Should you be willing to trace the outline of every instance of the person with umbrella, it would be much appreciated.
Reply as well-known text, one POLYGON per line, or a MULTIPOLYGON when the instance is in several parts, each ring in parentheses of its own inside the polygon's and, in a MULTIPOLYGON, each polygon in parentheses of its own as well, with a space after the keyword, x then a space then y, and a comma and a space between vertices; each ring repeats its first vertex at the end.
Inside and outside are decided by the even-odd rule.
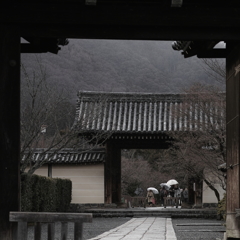
POLYGON ((158 190, 154 188, 148 188, 147 190, 147 194, 146 199, 150 207, 153 207, 151 206, 155 205, 155 201, 154 192, 154 190, 156 194, 158 194, 158 190))
POLYGON ((183 202, 188 203, 188 191, 187 187, 185 187, 182 193, 183 198, 183 202))
POLYGON ((160 184, 161 188, 160 193, 160 200, 162 206, 164 203, 164 198, 168 196, 168 191, 170 188, 170 186, 164 183, 160 184))
MULTIPOLYGON (((169 193, 172 198, 174 198, 174 201, 175 203, 177 209, 179 204, 179 199, 181 195, 181 192, 179 187, 178 186, 178 182, 174 179, 170 179, 172 180, 169 180, 166 184, 171 186, 170 190, 169 188, 169 193)), ((173 202, 172 203, 173 205, 173 202)))
POLYGON ((181 190, 178 185, 177 183, 176 186, 175 184, 173 189, 174 193, 174 196, 175 200, 176 208, 178 208, 178 206, 180 202, 179 202, 181 198, 181 190))

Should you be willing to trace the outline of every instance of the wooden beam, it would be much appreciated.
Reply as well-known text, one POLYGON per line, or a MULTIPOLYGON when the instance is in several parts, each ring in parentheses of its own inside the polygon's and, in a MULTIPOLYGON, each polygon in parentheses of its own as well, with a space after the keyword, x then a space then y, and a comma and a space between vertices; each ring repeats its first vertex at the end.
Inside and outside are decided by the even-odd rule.
POLYGON ((23 3, 19 3, 9 6, 1 7, 0 12, 0 24, 14 25, 18 27, 22 36, 60 37, 75 38, 115 39, 164 40, 202 40, 207 39, 220 40, 240 40, 240 34, 238 30, 240 26, 240 4, 235 4, 234 7, 227 4, 228 3, 213 5, 202 5, 192 4, 179 8, 172 8, 167 5, 161 4, 162 1, 148 3, 140 1, 138 4, 125 2, 121 3, 107 3, 99 4, 95 7, 91 6, 86 6, 81 2, 72 2, 68 4, 59 2, 55 3, 39 3, 33 2, 23 3))
POLYGON ((165 139, 160 139, 154 138, 156 139, 151 138, 150 140, 151 136, 147 138, 149 139, 137 139, 139 138, 134 139, 126 138, 122 139, 118 139, 110 140, 111 141, 121 149, 165 149, 169 148, 170 144, 170 140, 169 138, 165 139))
POLYGON ((60 25, 86 24, 90 25, 95 24, 100 25, 104 24, 109 25, 133 25, 137 26, 141 25, 156 26, 164 26, 168 27, 176 25, 180 26, 197 27, 222 27, 239 26, 240 22, 239 11, 240 13, 240 4, 238 4, 233 7, 228 7, 227 4, 215 6, 187 6, 180 8, 173 8, 161 5, 161 1, 145 4, 140 2, 137 4, 126 3, 120 4, 115 3, 111 4, 99 4, 95 7, 90 6, 86 6, 80 2, 68 4, 59 2, 53 3, 46 2, 42 3, 31 2, 25 3, 19 3, 14 5, 2 7, 0 11, 0 22, 7 24, 12 24, 16 23, 25 24, 29 23, 36 24, 45 24, 47 28, 49 24, 62 24, 60 25))
POLYGON ((121 150, 118 145, 113 145, 113 151, 114 153, 112 161, 112 175, 113 173, 112 180, 112 202, 117 204, 121 203, 121 150))
POLYGON ((228 53, 226 49, 214 49, 210 50, 200 51, 199 52, 197 55, 198 58, 226 58, 228 53))
POLYGON ((120 203, 121 201, 121 149, 120 147, 116 145, 114 141, 109 141, 108 143, 107 141, 106 151, 105 170, 104 169, 105 179, 104 178, 105 185, 105 203, 120 203))
POLYGON ((226 198, 227 202, 226 207, 226 235, 227 239, 240 239, 240 217, 236 218, 236 209, 240 209, 240 154, 239 156, 240 148, 240 83, 240 73, 239 69, 240 63, 240 45, 233 44, 233 45, 227 42, 226 46, 230 53, 227 57, 226 62, 226 70, 227 74, 226 85, 226 95, 227 107, 226 122, 227 138, 227 160, 226 164, 227 170, 227 192, 226 198))
POLYGON ((19 167, 20 139, 20 37, 17 30, 10 27, 0 27, 0 28, 0 114, 0 187, 1 191, 0 198, 0 232, 1 240, 8 240, 12 239, 11 233, 12 235, 13 226, 9 221, 9 211, 18 211, 20 203, 20 195, 19 188, 20 184, 19 167))
POLYGON ((112 167, 112 163, 113 153, 112 146, 111 142, 108 142, 106 148, 106 157, 104 167, 104 181, 105 187, 104 185, 105 193, 104 192, 105 197, 104 202, 108 204, 112 203, 112 175, 111 171, 112 167))
POLYGON ((17 25, 21 32, 21 36, 34 36, 67 38, 97 39, 137 40, 160 40, 164 41, 185 40, 207 40, 211 39, 220 41, 233 40, 237 41, 240 40, 240 32, 236 31, 236 27, 221 28, 215 27, 210 28, 200 27, 195 28, 193 27, 179 26, 175 25, 171 26, 153 26, 144 25, 146 26, 130 25, 100 25, 74 24, 70 25, 58 24, 54 25, 50 28, 42 24, 27 24, 23 25, 17 25))
POLYGON ((23 43, 21 45, 21 53, 44 53, 49 52, 57 54, 60 49, 57 45, 53 46, 55 45, 44 46, 40 45, 27 44, 23 43))

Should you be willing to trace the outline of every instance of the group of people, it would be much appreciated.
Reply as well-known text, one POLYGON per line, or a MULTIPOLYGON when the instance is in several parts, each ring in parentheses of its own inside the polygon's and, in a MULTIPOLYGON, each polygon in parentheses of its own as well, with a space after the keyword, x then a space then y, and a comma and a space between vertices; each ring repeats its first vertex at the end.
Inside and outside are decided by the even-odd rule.
MULTIPOLYGON (((176 207, 182 203, 180 202, 188 202, 188 190, 187 188, 181 189, 179 188, 178 183, 177 185, 173 185, 169 188, 168 188, 165 186, 162 187, 159 192, 160 196, 160 203, 163 207, 164 203, 164 198, 167 197, 174 197, 180 204, 176 204, 176 207)), ((155 196, 152 190, 149 190, 147 193, 146 199, 147 201, 149 206, 152 206, 156 204, 156 201, 155 196)))

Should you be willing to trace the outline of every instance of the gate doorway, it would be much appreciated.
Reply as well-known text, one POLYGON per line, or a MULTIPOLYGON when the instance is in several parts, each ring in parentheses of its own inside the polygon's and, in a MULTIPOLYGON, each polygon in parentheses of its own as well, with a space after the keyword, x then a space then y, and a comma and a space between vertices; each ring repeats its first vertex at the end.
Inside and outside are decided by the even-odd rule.
MULTIPOLYGON (((168 149, 174 141, 170 132, 181 132, 201 130, 202 123, 207 124, 202 115, 201 109, 194 107, 194 113, 189 111, 183 111, 183 96, 174 94, 152 94, 130 93, 115 93, 93 92, 80 92, 76 113, 76 119, 75 124, 81 123, 81 129, 84 129, 84 135, 90 139, 94 139, 94 135, 100 135, 106 131, 106 138, 101 140, 101 144, 105 145, 106 150, 105 171, 105 203, 121 203, 121 187, 122 183, 121 174, 121 149, 168 149), (188 116, 183 117, 173 113, 182 111, 188 116)), ((193 188, 193 183, 197 189, 192 191, 192 203, 200 204, 202 199, 200 183, 195 179, 190 187, 190 192, 193 188)))

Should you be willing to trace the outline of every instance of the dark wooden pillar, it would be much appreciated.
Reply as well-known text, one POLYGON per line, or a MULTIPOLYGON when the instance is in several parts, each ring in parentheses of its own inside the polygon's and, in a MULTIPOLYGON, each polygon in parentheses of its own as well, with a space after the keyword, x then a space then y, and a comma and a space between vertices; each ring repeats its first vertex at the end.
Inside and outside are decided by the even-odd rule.
POLYGON ((52 166, 53 168, 52 164, 48 164, 48 177, 52 178, 52 166))
POLYGON ((119 147, 115 146, 114 149, 114 155, 112 167, 113 171, 112 182, 113 182, 112 187, 112 202, 115 203, 120 203, 121 201, 121 150, 119 147))
POLYGON ((9 223, 9 211, 18 211, 20 203, 19 190, 19 162, 20 140, 20 38, 18 33, 10 27, 1 27, 0 28, 0 192, 0 236, 1 240, 12 240, 11 232, 14 226, 9 223))
POLYGON ((226 235, 227 239, 234 238, 240 238, 240 218, 235 217, 236 212, 235 209, 240 209, 240 168, 239 164, 240 142, 240 120, 239 116, 240 112, 240 97, 239 99, 240 91, 240 44, 236 45, 236 44, 227 43, 227 48, 231 53, 227 56, 226 63, 227 77, 226 81, 227 91, 227 129, 227 168, 228 166, 227 175, 227 206, 226 213, 227 211, 226 226, 226 235))
POLYGON ((106 153, 105 172, 105 181, 104 179, 105 185, 105 203, 120 203, 121 201, 121 149, 113 142, 109 141, 107 144, 106 149, 107 155, 106 153))

